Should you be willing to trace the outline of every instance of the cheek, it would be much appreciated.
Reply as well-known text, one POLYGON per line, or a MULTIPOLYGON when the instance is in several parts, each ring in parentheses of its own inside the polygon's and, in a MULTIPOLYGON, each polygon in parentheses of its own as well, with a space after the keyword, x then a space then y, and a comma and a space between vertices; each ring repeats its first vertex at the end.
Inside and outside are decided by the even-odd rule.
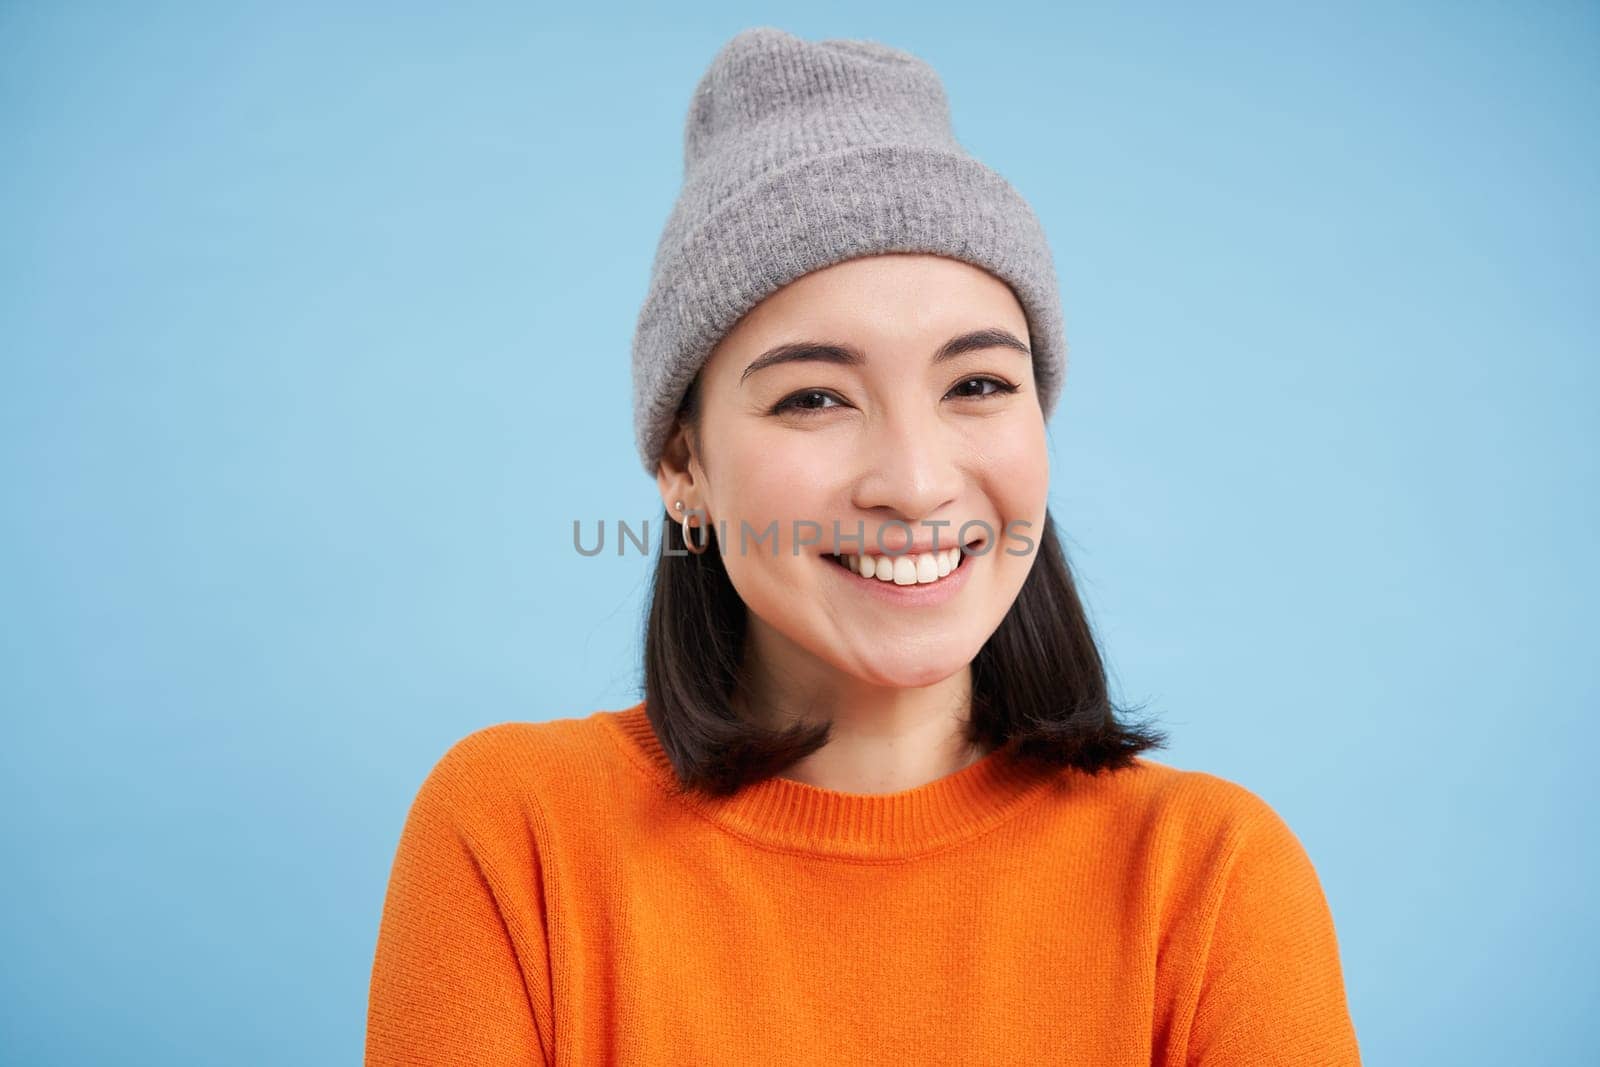
POLYGON ((816 451, 791 450, 792 454, 770 449, 753 451, 719 467, 712 512, 719 532, 727 535, 722 551, 728 575, 748 602, 763 599, 763 589, 792 590, 828 536, 824 521, 832 514, 826 464, 819 464, 816 451), (797 547, 797 533, 808 542, 797 547))
POLYGON ((759 419, 713 419, 706 452, 717 457, 711 471, 711 490, 707 504, 717 529, 725 569, 744 602, 761 615, 786 605, 800 585, 817 579, 807 568, 815 565, 817 545, 827 538, 828 530, 801 526, 801 536, 810 538, 812 543, 796 551, 795 520, 823 523, 838 510, 833 506, 839 466, 812 434, 779 432, 759 419))
POLYGON ((996 421, 987 428, 981 443, 975 442, 972 454, 979 457, 977 471, 992 501, 1005 518, 1038 518, 1047 506, 1050 470, 1048 444, 1042 419, 1019 418, 1014 420, 996 421))
POLYGON ((774 520, 779 521, 780 549, 788 550, 795 520, 819 521, 835 512, 829 505, 837 486, 839 465, 835 457, 802 434, 779 435, 750 436, 748 449, 720 464, 716 480, 717 508, 731 521, 737 517, 749 520, 758 531, 774 520))
POLYGON ((835 461, 830 460, 828 443, 815 434, 796 432, 764 416, 720 411, 704 420, 706 454, 715 458, 709 471, 720 511, 730 515, 737 509, 773 513, 772 503, 788 499, 790 486, 800 489, 821 484, 829 471, 838 469, 835 461))

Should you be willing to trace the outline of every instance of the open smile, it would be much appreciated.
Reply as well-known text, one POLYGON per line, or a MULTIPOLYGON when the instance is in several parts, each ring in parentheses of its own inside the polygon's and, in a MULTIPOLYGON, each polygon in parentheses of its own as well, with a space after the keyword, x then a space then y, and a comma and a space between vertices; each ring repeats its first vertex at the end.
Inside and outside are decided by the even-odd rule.
POLYGON ((928 605, 940 603, 950 598, 964 585, 968 575, 979 558, 968 551, 983 542, 979 539, 965 548, 944 549, 934 552, 907 553, 899 556, 823 554, 828 567, 859 592, 883 598, 893 603, 928 605))

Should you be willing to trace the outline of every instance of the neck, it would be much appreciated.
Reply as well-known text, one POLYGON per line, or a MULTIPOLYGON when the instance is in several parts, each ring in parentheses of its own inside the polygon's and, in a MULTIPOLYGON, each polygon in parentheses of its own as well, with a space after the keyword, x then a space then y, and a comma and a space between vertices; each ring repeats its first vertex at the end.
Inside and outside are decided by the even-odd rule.
POLYGON ((829 669, 779 668, 771 656, 763 656, 758 639, 747 646, 743 684, 734 702, 740 713, 773 728, 799 721, 833 723, 828 745, 781 772, 781 777, 825 789, 854 794, 884 794, 913 789, 955 773, 982 758, 989 750, 969 742, 965 734, 973 700, 970 664, 944 680, 922 687, 879 686, 829 669))

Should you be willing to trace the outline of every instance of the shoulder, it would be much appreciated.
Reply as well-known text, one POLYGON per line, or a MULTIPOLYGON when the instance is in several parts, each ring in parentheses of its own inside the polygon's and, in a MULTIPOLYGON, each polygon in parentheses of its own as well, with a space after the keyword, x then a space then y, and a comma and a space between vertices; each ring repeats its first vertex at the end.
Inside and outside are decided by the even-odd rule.
POLYGON ((1153 817, 1221 831, 1238 832, 1260 821, 1277 818, 1277 813, 1263 797, 1240 782, 1208 772, 1180 767, 1142 755, 1136 757, 1131 767, 1113 774, 1126 801, 1141 805, 1153 817))
POLYGON ((1142 790, 1148 822, 1143 847, 1158 944, 1158 987, 1167 991, 1157 1022, 1173 1048, 1187 1048, 1187 1062, 1359 1064, 1359 1056, 1344 990, 1338 938, 1327 896, 1306 849, 1281 813, 1254 789, 1223 776, 1144 760, 1142 790))
POLYGON ((543 812, 577 795, 593 795, 597 777, 605 773, 611 761, 611 743, 604 735, 604 717, 615 713, 599 711, 588 714, 537 721, 503 721, 474 730, 450 744, 429 769, 417 792, 416 807, 441 812, 460 827, 496 827, 509 831, 543 821, 543 812))
POLYGON ((1302 844, 1281 813, 1261 795, 1241 782, 1205 771, 1182 768, 1141 756, 1119 787, 1129 818, 1141 824, 1151 850, 1168 864, 1185 868, 1203 880, 1223 879, 1243 854, 1271 857, 1291 868, 1308 864, 1302 844))

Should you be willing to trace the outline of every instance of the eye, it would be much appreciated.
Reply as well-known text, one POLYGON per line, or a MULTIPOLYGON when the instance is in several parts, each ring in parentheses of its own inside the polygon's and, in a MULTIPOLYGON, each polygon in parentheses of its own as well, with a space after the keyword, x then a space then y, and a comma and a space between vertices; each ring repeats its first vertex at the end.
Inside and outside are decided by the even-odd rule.
POLYGON ((988 376, 977 376, 964 380, 951 390, 952 394, 962 398, 971 398, 978 399, 1017 392, 1019 387, 1006 381, 988 376), (993 386, 992 390, 980 392, 964 391, 964 388, 975 384, 981 386, 985 384, 993 386))
POLYGON ((832 394, 822 390, 812 389, 793 394, 782 400, 771 409, 773 414, 792 412, 803 415, 827 409, 814 401, 837 400, 832 394))
MULTIPOLYGON (((787 414, 808 415, 847 405, 832 393, 819 389, 809 389, 789 395, 771 408, 771 414, 787 414)), ((960 399, 982 399, 1015 393, 1019 390, 1019 386, 991 376, 975 376, 959 382, 947 395, 960 399), (979 391, 972 391, 967 387, 978 386, 979 391)))

